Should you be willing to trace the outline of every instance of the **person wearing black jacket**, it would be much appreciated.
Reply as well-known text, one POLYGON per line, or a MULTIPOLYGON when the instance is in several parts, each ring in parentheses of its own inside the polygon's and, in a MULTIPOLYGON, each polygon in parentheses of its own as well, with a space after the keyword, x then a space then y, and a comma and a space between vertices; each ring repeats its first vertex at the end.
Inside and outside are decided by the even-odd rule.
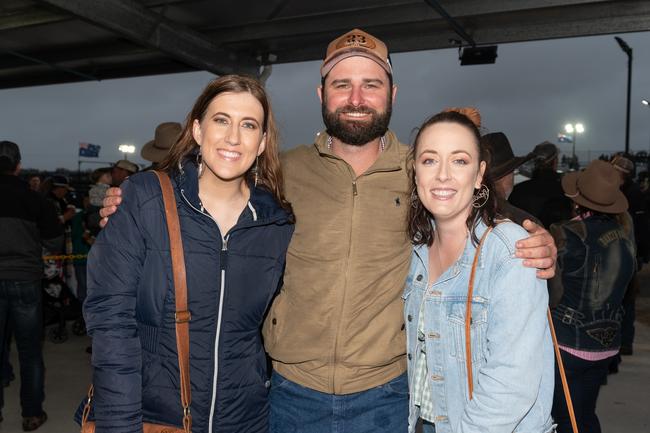
MULTIPOLYGON (((42 325, 41 280, 43 272, 42 247, 52 251, 61 251, 63 237, 63 230, 54 208, 38 193, 30 189, 28 183, 18 178, 21 156, 17 144, 9 141, 0 141, 0 194, 4 202, 0 210, 0 341, 5 341, 7 328, 13 330, 20 361, 22 422, 24 431, 36 430, 48 418, 42 407, 44 396, 44 367, 41 344, 42 325)), ((4 406, 3 388, 0 386, 0 408, 4 406)), ((2 344, 2 351, 6 350, 6 345, 2 344)))

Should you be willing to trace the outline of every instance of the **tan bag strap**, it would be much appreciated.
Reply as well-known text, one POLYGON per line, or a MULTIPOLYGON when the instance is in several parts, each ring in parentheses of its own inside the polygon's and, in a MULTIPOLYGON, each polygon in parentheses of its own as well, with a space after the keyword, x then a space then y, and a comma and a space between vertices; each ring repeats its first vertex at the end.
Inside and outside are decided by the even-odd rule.
MULTIPOLYGON (((189 360, 189 323, 191 316, 187 306, 187 295, 186 274, 182 242, 180 232, 180 227, 173 187, 167 174, 159 171, 154 171, 159 181, 161 186, 170 241, 170 248, 175 291, 175 324, 180 380, 180 393, 183 410, 183 428, 186 433, 191 433, 192 420, 190 411, 191 399, 189 360)), ((82 415, 82 428, 87 423, 94 393, 94 388, 92 383, 89 388, 82 415)))
MULTIPOLYGON (((489 227, 484 233, 477 247, 473 261, 468 287, 468 292, 466 304, 465 327, 466 366, 468 383, 469 399, 472 400, 473 390, 473 378, 471 346, 471 325, 472 321, 471 314, 471 303, 473 295, 473 290, 475 273, 482 246, 485 239, 493 227, 489 227)), ((550 309, 547 312, 548 320, 551 333, 564 393, 571 422, 573 433, 579 433, 574 412, 570 393, 556 336, 552 320, 550 309)))
POLYGON ((573 433, 578 433, 578 429, 569 388, 559 347, 554 327, 550 308, 547 308, 547 315, 552 337, 555 353, 562 384, 563 390, 572 427, 573 433))
POLYGON ((183 246, 180 231, 180 226, 173 187, 169 177, 165 172, 154 171, 158 178, 161 186, 169 235, 175 293, 175 322, 176 338, 180 379, 181 402, 183 409, 183 427, 187 433, 191 432, 191 426, 192 420, 190 411, 191 399, 191 391, 189 361, 189 323, 191 319, 191 314, 188 309, 187 298, 186 272, 184 258, 183 246))
POLYGON ((490 226, 483 234, 477 247, 473 261, 468 287, 468 291, 466 304, 465 321, 465 338, 466 360, 466 366, 468 382, 469 399, 472 400, 473 390, 473 380, 471 344, 471 336, 472 310, 471 308, 472 302, 475 273, 479 258, 481 249, 485 239, 492 229, 490 226))

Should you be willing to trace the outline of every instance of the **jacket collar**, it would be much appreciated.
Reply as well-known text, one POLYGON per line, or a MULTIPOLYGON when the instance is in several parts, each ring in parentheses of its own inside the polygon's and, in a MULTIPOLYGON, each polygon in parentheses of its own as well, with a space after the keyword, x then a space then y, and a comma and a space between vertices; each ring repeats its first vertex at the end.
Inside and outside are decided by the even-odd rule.
MULTIPOLYGON (((453 269, 459 266, 470 267, 472 266, 477 247, 472 240, 471 234, 469 234, 466 241, 463 251, 459 259, 453 264, 450 267, 441 277, 445 276, 450 269, 453 269)), ((414 246, 414 251, 415 253, 426 269, 428 269, 428 251, 429 247, 425 244, 414 246)), ((476 223, 474 230, 476 237, 480 240, 487 228, 487 227, 480 218, 476 223)), ((484 260, 486 252, 485 248, 482 248, 479 256, 479 260, 477 266, 481 269, 484 265, 484 260)), ((432 220, 432 224, 436 225, 432 220)))
MULTIPOLYGON (((392 131, 388 130, 384 136, 386 141, 384 150, 373 164, 368 170, 368 172, 381 171, 390 171, 400 169, 403 158, 402 159, 400 148, 400 143, 396 136, 392 131)), ((328 147, 329 134, 325 131, 322 131, 317 134, 315 142, 315 146, 318 151, 320 156, 329 157, 338 159, 342 159, 335 154, 328 147)))
MULTIPOLYGON (((261 223, 287 220, 289 216, 288 212, 279 205, 272 194, 264 189, 249 184, 250 194, 249 201, 244 213, 245 219, 261 223)), ((174 173, 172 177, 177 188, 183 197, 188 201, 190 205, 196 209, 201 209, 202 205, 199 197, 198 174, 197 166, 194 161, 194 156, 190 155, 174 173)))

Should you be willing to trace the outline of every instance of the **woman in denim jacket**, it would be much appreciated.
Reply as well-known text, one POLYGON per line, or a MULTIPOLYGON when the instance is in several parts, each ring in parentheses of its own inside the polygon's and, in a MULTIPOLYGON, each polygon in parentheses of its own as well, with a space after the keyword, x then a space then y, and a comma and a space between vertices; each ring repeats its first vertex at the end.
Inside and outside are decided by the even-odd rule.
POLYGON ((526 230, 511 222, 498 220, 494 195, 489 194, 490 180, 486 174, 487 153, 480 145, 480 134, 476 124, 479 114, 472 110, 453 110, 434 115, 421 126, 413 148, 412 200, 408 223, 409 234, 415 246, 411 266, 404 293, 410 398, 409 432, 414 432, 419 417, 423 421, 425 433, 478 432, 548 432, 554 429, 550 415, 554 383, 552 344, 546 314, 548 298, 545 282, 536 278, 534 269, 524 267, 521 259, 515 258, 515 242, 526 237, 526 230), (489 228, 494 228, 483 241, 477 263, 471 307, 471 354, 473 391, 470 397, 466 364, 465 315, 469 279, 478 242, 489 228))
MULTIPOLYGON (((631 218, 627 212, 629 202, 619 188, 620 179, 614 166, 604 161, 594 160, 584 171, 569 173, 562 178, 562 186, 565 194, 573 200, 577 216, 570 221, 551 226, 551 231, 559 247, 557 275, 550 282, 552 316, 563 361, 579 431, 583 433, 600 433, 601 429, 595 410, 600 387, 607 376, 609 366, 619 350, 621 342, 621 325, 624 309, 620 306, 635 269, 635 254, 633 230, 631 218)), ((558 424, 558 432, 570 431, 570 421, 563 392, 557 388, 552 413, 558 424)))

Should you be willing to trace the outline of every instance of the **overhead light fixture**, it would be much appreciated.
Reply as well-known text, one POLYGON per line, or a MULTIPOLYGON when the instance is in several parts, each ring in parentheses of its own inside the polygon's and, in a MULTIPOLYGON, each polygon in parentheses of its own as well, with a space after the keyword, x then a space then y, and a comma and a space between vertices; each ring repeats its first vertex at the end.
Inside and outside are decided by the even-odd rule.
POLYGON ((459 57, 461 66, 468 65, 494 64, 497 57, 497 45, 491 46, 476 46, 463 48, 459 57))

